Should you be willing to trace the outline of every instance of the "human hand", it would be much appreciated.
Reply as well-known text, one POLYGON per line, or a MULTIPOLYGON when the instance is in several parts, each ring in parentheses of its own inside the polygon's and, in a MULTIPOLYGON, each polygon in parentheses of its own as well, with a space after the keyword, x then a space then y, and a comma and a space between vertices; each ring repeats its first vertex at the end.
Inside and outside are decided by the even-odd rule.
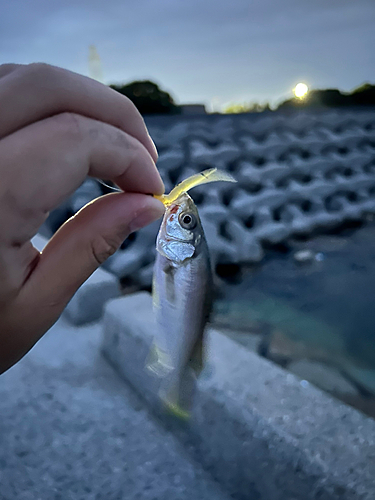
POLYGON ((142 118, 130 100, 98 82, 62 69, 42 64, 0 66, 0 343, 0 373, 19 360, 56 321, 67 303, 79 287, 120 245, 129 234, 160 217, 165 209, 161 203, 146 193, 162 194, 164 187, 155 165, 157 154, 142 118), (51 211, 78 188, 87 175, 114 181, 124 192, 102 196, 86 206, 60 228, 40 254, 30 242, 51 211))

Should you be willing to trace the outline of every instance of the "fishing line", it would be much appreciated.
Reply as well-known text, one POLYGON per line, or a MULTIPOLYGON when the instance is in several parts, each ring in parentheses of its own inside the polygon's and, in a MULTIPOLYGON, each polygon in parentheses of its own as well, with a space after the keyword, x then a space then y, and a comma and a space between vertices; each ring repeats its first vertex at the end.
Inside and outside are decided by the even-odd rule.
POLYGON ((109 185, 100 179, 96 178, 96 179, 99 183, 112 190, 118 192, 122 192, 122 190, 120 189, 109 185))

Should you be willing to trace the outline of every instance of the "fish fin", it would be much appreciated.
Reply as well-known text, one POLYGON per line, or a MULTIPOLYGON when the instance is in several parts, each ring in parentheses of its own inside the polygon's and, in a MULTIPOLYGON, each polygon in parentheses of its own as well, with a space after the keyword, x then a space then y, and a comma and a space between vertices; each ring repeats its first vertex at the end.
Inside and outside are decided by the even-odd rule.
POLYGON ((146 361, 146 369, 159 377, 164 377, 170 373, 173 369, 173 366, 171 365, 169 356, 166 352, 161 349, 154 343, 153 343, 146 361))

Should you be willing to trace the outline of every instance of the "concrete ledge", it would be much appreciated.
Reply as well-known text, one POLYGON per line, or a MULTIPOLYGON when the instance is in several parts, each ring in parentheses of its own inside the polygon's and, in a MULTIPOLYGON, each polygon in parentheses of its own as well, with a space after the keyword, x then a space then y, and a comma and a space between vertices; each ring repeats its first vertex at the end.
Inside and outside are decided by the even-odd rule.
MULTIPOLYGON (((255 355, 220 333, 210 330, 207 336, 208 364, 201 378, 191 422, 186 425, 167 419, 160 420, 170 428, 189 451, 235 499, 303 500, 314 499, 326 500, 335 499, 373 499, 375 495, 375 422, 349 407, 331 398, 306 382, 255 355)), ((103 352, 122 376, 152 405, 158 416, 156 393, 158 382, 143 369, 153 335, 154 325, 150 297, 146 292, 111 301, 106 305, 103 323, 103 352)))
POLYGON ((145 362, 149 352, 155 330, 154 318, 152 312, 150 293, 143 292, 116 299, 108 302, 104 308, 103 327, 103 341, 102 348, 105 355, 116 368, 122 376, 126 378, 138 391, 142 392, 142 396, 150 403, 157 406, 158 402, 157 394, 158 386, 158 379, 150 375, 145 369, 145 362))
POLYGON ((104 305, 108 300, 118 297, 120 294, 119 282, 115 276, 100 268, 95 271, 77 291, 66 307, 63 313, 70 322, 75 325, 80 325, 98 320, 102 317, 104 305))

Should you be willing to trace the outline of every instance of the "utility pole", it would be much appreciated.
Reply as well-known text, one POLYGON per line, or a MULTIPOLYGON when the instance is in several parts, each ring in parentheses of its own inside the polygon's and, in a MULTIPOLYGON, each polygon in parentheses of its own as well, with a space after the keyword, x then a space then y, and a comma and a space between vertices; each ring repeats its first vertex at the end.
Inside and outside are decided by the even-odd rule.
POLYGON ((89 68, 89 76, 94 79, 102 83, 103 83, 103 75, 101 62, 100 57, 95 46, 96 45, 90 45, 89 48, 89 56, 88 60, 89 68))

